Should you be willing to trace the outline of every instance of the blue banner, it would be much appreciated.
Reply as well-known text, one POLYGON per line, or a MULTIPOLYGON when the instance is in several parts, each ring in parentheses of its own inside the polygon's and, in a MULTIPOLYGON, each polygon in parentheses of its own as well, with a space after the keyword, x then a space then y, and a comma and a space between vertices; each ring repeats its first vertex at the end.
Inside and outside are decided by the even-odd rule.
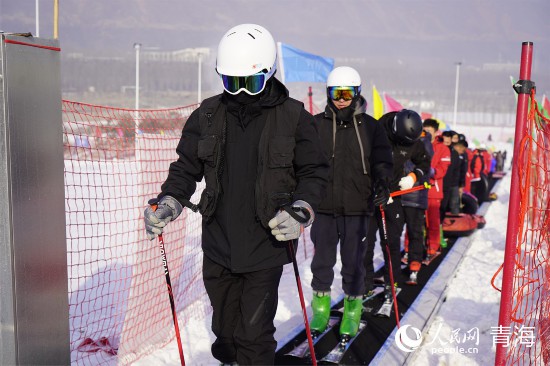
POLYGON ((281 64, 283 76, 283 82, 326 82, 328 75, 332 70, 334 66, 334 59, 320 56, 308 53, 283 43, 279 43, 279 56, 281 59, 281 64))

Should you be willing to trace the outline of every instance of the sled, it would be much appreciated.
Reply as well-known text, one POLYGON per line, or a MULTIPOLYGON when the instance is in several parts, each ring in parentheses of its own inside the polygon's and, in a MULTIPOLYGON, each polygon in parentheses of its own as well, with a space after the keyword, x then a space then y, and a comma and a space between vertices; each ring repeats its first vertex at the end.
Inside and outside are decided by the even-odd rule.
POLYGON ((504 171, 496 171, 491 174, 491 178, 495 179, 499 179, 503 178, 506 174, 506 172, 504 171))
POLYGON ((478 227, 480 221, 475 217, 480 215, 466 214, 463 213, 459 214, 447 214, 445 218, 442 223, 442 227, 445 237, 457 237, 468 236, 472 234, 478 227))

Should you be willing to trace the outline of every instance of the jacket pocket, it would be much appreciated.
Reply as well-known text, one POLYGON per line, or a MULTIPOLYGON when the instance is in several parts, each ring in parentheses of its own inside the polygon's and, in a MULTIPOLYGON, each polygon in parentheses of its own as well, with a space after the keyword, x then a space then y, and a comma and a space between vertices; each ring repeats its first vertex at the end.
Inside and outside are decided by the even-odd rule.
POLYGON ((268 167, 271 168, 285 168, 292 167, 294 156, 294 152, 295 142, 294 137, 284 136, 276 136, 270 140, 269 148, 268 167))
POLYGON ((198 143, 197 156, 202 162, 211 166, 215 166, 217 158, 218 150, 218 141, 217 136, 213 135, 209 135, 211 136, 206 136, 201 139, 198 143))
POLYGON ((208 222, 211 218, 214 212, 216 207, 215 192, 209 188, 205 188, 202 193, 198 206, 199 206, 199 211, 203 216, 204 219, 208 222))

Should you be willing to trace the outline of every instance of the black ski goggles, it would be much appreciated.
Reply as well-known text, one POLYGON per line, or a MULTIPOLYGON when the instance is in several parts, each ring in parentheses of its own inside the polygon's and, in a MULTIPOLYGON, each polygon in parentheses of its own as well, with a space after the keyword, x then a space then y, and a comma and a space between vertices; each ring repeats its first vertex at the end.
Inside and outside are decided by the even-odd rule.
POLYGON ((328 95, 331 99, 336 101, 342 99, 346 101, 349 101, 359 94, 360 90, 359 87, 343 87, 339 86, 341 87, 328 87, 327 90, 328 95))

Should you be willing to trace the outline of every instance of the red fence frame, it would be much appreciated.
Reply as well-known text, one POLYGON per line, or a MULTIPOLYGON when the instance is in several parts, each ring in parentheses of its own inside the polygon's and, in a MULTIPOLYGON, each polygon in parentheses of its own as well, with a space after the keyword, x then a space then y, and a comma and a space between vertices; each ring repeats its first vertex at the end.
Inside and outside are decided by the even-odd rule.
MULTIPOLYGON (((517 105, 515 134, 511 184, 505 248, 499 320, 498 327, 509 328, 511 321, 511 317, 513 289, 513 277, 515 265, 516 250, 517 246, 518 226, 517 214, 520 208, 520 180, 518 167, 520 154, 521 142, 525 136, 528 110, 528 104, 530 96, 529 92, 525 93, 519 93, 517 105)), ((519 83, 530 80, 531 76, 531 72, 533 49, 533 42, 523 42, 522 47, 519 83)), ((495 366, 499 366, 504 365, 506 358, 507 350, 501 342, 496 344, 495 366)))

